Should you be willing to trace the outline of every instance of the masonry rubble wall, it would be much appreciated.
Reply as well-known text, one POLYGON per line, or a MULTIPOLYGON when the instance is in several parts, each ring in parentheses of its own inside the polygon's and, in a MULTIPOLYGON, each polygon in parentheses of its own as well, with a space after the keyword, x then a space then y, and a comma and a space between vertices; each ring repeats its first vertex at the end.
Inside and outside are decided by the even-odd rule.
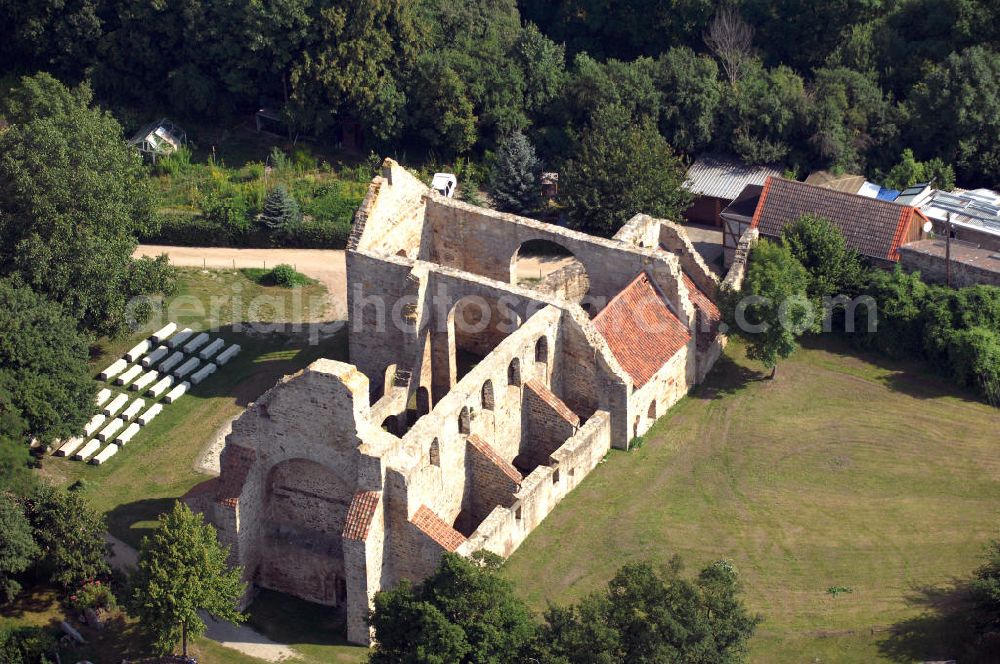
MULTIPOLYGON (((718 349, 698 354, 694 337, 637 390, 591 319, 603 302, 586 311, 587 296, 606 302, 643 272, 662 293, 679 320, 690 328, 696 317, 684 274, 708 294, 717 287, 680 227, 639 214, 611 241, 439 197, 390 159, 385 161, 357 215, 347 254, 350 359, 353 365, 323 359, 278 383, 235 421, 221 456, 221 476, 195 488, 186 499, 213 522, 249 581, 327 604, 346 605, 349 641, 367 644, 372 636, 365 620, 375 592, 407 579, 418 581, 431 573, 446 550, 467 554, 484 548, 508 556, 557 504, 613 447, 625 448, 707 373, 718 349), (565 246, 583 266, 556 275, 548 291, 511 284, 512 261, 523 241, 545 238, 565 246), (480 332, 456 329, 455 316, 467 318, 466 298, 482 298, 491 317, 503 314, 504 329, 490 321, 480 332), (476 362, 459 370, 456 354, 460 347, 476 356, 476 362)), ((738 285, 742 272, 726 281, 738 285)))

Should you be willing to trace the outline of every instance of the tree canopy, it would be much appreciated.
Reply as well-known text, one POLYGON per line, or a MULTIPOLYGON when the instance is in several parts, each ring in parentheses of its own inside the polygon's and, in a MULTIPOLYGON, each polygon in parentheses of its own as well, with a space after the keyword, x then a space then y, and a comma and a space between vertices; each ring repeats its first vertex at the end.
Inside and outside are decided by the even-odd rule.
POLYGON ((88 339, 77 330, 77 322, 65 313, 59 304, 47 300, 25 286, 16 286, 9 280, 0 278, 0 407, 8 410, 23 423, 25 433, 46 442, 78 434, 94 411, 93 400, 96 388, 90 375, 88 339))
POLYGON ((115 334, 126 328, 130 298, 158 289, 159 285, 141 282, 149 274, 137 269, 132 257, 138 233, 150 229, 150 189, 139 155, 123 141, 121 126, 110 114, 93 106, 91 90, 85 85, 70 89, 45 73, 23 79, 5 100, 2 111, 11 125, 0 137, 0 272, 55 300, 86 330, 99 334, 115 334))
POLYGON ((537 626, 527 608, 515 593, 512 584, 498 573, 501 561, 495 554, 478 554, 472 561, 446 552, 434 573, 417 586, 404 581, 394 589, 376 594, 371 620, 377 639, 368 660, 371 664, 423 663, 448 662, 477 663, 525 661, 534 648, 537 626))
POLYGON ((170 512, 160 515, 158 527, 152 535, 144 538, 140 549, 138 568, 132 580, 132 609, 160 652, 169 652, 181 639, 186 656, 188 636, 204 634, 205 625, 199 613, 204 611, 216 618, 240 623, 246 618, 236 607, 246 589, 241 569, 228 567, 228 548, 219 543, 214 525, 205 523, 201 515, 192 513, 186 505, 178 501, 170 512))
POLYGON ((747 357, 761 362, 775 374, 778 361, 788 357, 797 347, 797 339, 805 332, 814 328, 822 319, 817 305, 807 297, 810 281, 809 274, 786 244, 760 240, 750 251, 748 268, 740 291, 723 293, 722 311, 729 333, 745 340, 747 357))
POLYGON ((682 188, 686 168, 649 119, 635 124, 628 110, 618 104, 598 109, 580 143, 580 148, 564 168, 561 196, 571 224, 582 230, 607 237, 613 236, 625 222, 637 213, 645 213, 658 218, 677 219, 690 202, 690 194, 682 188))
POLYGON ((520 132, 516 132, 500 144, 487 184, 494 205, 500 210, 522 214, 528 214, 540 205, 540 178, 542 165, 530 141, 520 132))

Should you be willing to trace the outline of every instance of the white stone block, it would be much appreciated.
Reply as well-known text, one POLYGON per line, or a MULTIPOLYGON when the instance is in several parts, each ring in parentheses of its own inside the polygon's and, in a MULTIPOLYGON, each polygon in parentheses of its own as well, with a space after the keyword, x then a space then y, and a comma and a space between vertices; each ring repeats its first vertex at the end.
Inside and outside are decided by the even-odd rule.
POLYGON ((192 357, 172 372, 178 378, 182 378, 184 377, 196 369, 202 362, 196 357, 192 357))
POLYGON ((76 460, 85 460, 98 451, 101 446, 101 441, 95 439, 91 439, 80 449, 73 454, 72 458, 76 460))
POLYGON ((138 365, 134 365, 128 369, 117 377, 114 382, 118 385, 125 385, 132 381, 142 373, 142 367, 138 365))
POLYGON ((163 405, 159 403, 156 403, 138 417, 136 421, 139 425, 144 426, 154 419, 163 409, 163 405))
POLYGON ((210 362, 196 372, 191 376, 190 381, 193 385, 197 385, 217 370, 217 366, 213 363, 210 362))
POLYGON ((128 387, 131 390, 140 392, 159 379, 160 375, 156 370, 147 372, 141 376, 133 383, 128 387))
POLYGON ((105 422, 108 417, 104 414, 95 414, 84 428, 85 436, 90 436, 100 428, 105 422))
POLYGON ((192 353, 209 341, 210 337, 208 333, 202 332, 189 341, 184 347, 184 351, 187 353, 192 353))
POLYGON ((132 419, 140 413, 146 407, 146 402, 142 399, 136 399, 118 416, 126 422, 132 419))
POLYGON ((96 438, 102 442, 104 442, 112 438, 126 423, 120 418, 114 418, 102 429, 97 433, 96 438))
POLYGON ((140 431, 141 427, 140 423, 133 422, 126 427, 115 439, 115 441, 119 446, 123 446, 127 443, 140 431))
POLYGON ((186 393, 190 387, 190 382, 182 382, 171 390, 164 398, 167 404, 173 403, 186 393))
POLYGON ((169 348, 174 349, 185 343, 195 332, 189 328, 185 328, 167 340, 166 343, 169 348))
POLYGON ((147 392, 148 395, 154 397, 159 397, 175 383, 175 379, 171 376, 165 376, 153 385, 147 392))
POLYGON ((125 358, 130 362, 134 362, 148 352, 153 346, 152 342, 148 339, 139 343, 131 349, 125 354, 125 358))
POLYGON ((118 359, 99 374, 99 378, 106 381, 118 375, 128 367, 128 362, 124 359, 118 359))
POLYGON ((166 373, 168 372, 184 360, 184 353, 180 351, 176 351, 159 365, 158 370, 162 373, 166 373))
POLYGON ((128 394, 119 394, 110 402, 104 407, 103 413, 109 417, 111 417, 118 413, 127 403, 129 400, 128 394))
POLYGON ((102 388, 96 395, 95 402, 97 406, 101 406, 105 404, 111 397, 113 393, 110 389, 106 388, 102 388))
POLYGON ((142 367, 150 368, 170 353, 170 349, 166 345, 161 345, 154 350, 141 360, 142 367))
POLYGON ((84 444, 85 439, 82 437, 74 437, 63 443, 55 453, 56 456, 70 456, 84 444))
POLYGON ((152 334, 151 339, 154 343, 161 343, 176 331, 178 327, 176 323, 171 322, 152 334))
POLYGON ((92 464, 99 465, 105 462, 118 452, 119 448, 119 445, 112 443, 105 446, 91 461, 92 464))
POLYGON ((225 342, 222 338, 217 338, 198 352, 198 355, 204 360, 208 360, 225 346, 225 342))
POLYGON ((221 353, 218 356, 215 361, 219 366, 223 366, 240 352, 241 348, 238 344, 233 344, 221 353))

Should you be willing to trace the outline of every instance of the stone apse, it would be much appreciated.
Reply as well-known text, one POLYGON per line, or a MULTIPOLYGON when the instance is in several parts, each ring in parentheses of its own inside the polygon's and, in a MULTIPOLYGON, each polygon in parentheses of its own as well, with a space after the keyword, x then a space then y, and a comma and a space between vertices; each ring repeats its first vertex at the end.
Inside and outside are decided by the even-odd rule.
MULTIPOLYGON (((347 252, 349 363, 323 359, 280 381, 237 418, 221 456, 221 475, 195 488, 185 499, 215 525, 249 583, 345 610, 349 641, 370 643, 367 617, 374 594, 404 579, 420 580, 430 573, 446 550, 466 555, 485 549, 507 557, 613 447, 625 449, 709 371, 726 341, 718 332, 719 313, 713 301, 720 283, 693 248, 681 226, 639 214, 610 240, 440 197, 389 158, 357 213, 347 252), (555 243, 572 262, 536 280, 520 280, 516 268, 525 242, 555 243)), ((736 287, 743 272, 748 240, 726 279, 736 287)))

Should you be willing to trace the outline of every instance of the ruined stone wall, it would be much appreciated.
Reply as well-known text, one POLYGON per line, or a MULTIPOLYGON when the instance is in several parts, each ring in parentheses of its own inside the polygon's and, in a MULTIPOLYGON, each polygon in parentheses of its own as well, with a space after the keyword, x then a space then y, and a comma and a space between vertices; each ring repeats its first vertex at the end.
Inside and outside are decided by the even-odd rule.
POLYGON ((532 288, 568 302, 580 302, 590 290, 590 283, 585 269, 582 264, 573 262, 548 274, 539 282, 531 286, 532 288))
MULTIPOLYGON (((948 264, 944 257, 934 256, 923 252, 910 250, 905 245, 900 247, 901 265, 908 272, 920 272, 922 279, 927 282, 943 284, 948 282, 948 264)), ((998 269, 990 270, 951 260, 951 283, 954 288, 961 288, 978 284, 1000 286, 1000 261, 995 260, 998 269)))
POLYGON ((569 439, 552 454, 554 466, 540 466, 523 480, 511 507, 497 506, 487 517, 458 551, 467 555, 479 550, 488 550, 503 556, 509 556, 551 511, 566 494, 577 486, 604 457, 610 449, 610 414, 606 411, 598 411, 569 439))
POLYGON ((508 283, 512 281, 511 268, 517 251, 524 242, 541 239, 557 243, 569 251, 583 265, 589 280, 591 297, 610 299, 627 285, 655 259, 656 249, 641 249, 613 240, 603 239, 529 219, 473 206, 461 202, 432 195, 426 202, 424 243, 430 249, 430 261, 469 273, 508 283))
POLYGON ((672 358, 645 384, 631 393, 628 404, 629 435, 633 437, 644 435, 656 420, 685 395, 694 384, 688 377, 689 356, 694 352, 690 343, 672 358))
POLYGON ((349 249, 388 255, 402 254, 412 259, 417 258, 423 231, 424 200, 430 189, 393 160, 386 158, 382 165, 380 175, 373 179, 368 195, 355 215, 353 232, 349 242, 349 249))

